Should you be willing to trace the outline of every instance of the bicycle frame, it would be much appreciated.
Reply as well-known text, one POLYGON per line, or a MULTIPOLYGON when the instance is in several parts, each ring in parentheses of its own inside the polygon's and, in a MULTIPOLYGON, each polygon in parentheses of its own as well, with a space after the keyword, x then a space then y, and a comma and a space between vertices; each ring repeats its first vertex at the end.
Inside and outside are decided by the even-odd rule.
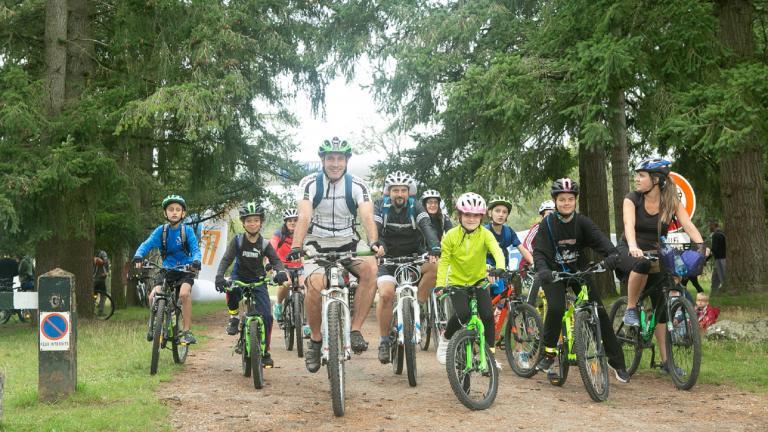
MULTIPOLYGON (((484 325, 478 314, 477 301, 473 291, 469 298, 470 318, 464 326, 467 330, 473 330, 478 334, 479 346, 478 361, 480 366, 479 371, 485 373, 488 369, 485 350, 486 342, 484 332, 484 325)), ((473 364, 473 354, 471 346, 466 346, 466 355, 465 362, 468 371, 470 370, 473 364)), ((452 290, 446 290, 448 291, 440 296, 441 299, 452 294, 452 290)), ((474 290, 485 289, 484 287, 471 287, 470 289, 474 290)), ((453 288, 457 289, 461 288, 453 288)))
POLYGON ((255 319, 259 324, 260 333, 259 337, 261 354, 264 355, 266 348, 265 344, 266 334, 266 329, 263 321, 263 317, 255 311, 255 307, 251 300, 252 294, 251 290, 261 285, 266 283, 266 279, 262 281, 253 283, 245 283, 238 281, 233 281, 234 284, 242 289, 243 293, 243 297, 242 301, 247 304, 247 309, 243 323, 243 329, 241 333, 244 337, 244 349, 248 357, 251 357, 250 346, 250 338, 252 337, 250 330, 250 325, 255 319))
MULTIPOLYGON (((418 288, 418 282, 421 277, 421 271, 417 264, 418 260, 423 262, 423 256, 419 259, 414 259, 413 262, 401 262, 402 258, 391 261, 392 264, 400 262, 395 272, 395 278, 397 282, 395 293, 395 300, 393 309, 393 313, 397 318, 398 344, 405 344, 403 326, 403 303, 406 299, 410 299, 413 309, 414 331, 412 343, 417 344, 421 341, 420 307, 417 300, 418 288)), ((382 259, 382 265, 388 265, 387 258, 382 259)))

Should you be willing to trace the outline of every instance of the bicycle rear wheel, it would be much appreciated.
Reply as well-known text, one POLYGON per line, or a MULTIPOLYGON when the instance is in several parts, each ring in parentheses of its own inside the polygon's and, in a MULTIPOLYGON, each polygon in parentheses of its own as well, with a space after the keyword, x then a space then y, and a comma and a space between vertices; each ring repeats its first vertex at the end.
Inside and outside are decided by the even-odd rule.
POLYGON ((9 321, 10 318, 14 311, 13 310, 3 309, 4 310, 0 310, 0 324, 4 324, 9 321))
POLYGON ((252 376, 255 389, 262 389, 264 382, 264 374, 262 361, 261 342, 261 336, 262 328, 260 319, 253 319, 250 323, 248 331, 249 331, 249 341, 250 361, 252 376))
POLYGON ((171 337, 173 358, 175 363, 180 364, 184 363, 187 357, 189 349, 189 344, 182 344, 180 340, 183 319, 182 318, 182 312, 180 308, 176 306, 174 314, 171 320, 171 326, 170 331, 171 337))
POLYGON ((291 297, 293 304, 293 317, 295 340, 298 357, 302 358, 304 354, 303 334, 304 318, 304 312, 303 295, 299 293, 293 293, 291 297))
POLYGON ((588 309, 576 311, 574 331, 574 348, 581 377, 587 392, 594 401, 599 402, 607 400, 609 392, 608 367, 604 348, 602 344, 599 325, 599 318, 588 309))
POLYGON ((543 325, 539 316, 534 307, 526 303, 513 304, 504 329, 505 353, 512 370, 520 377, 529 378, 536 374, 535 366, 540 354, 540 344, 543 325))
MULTIPOLYGON (((291 297, 286 297, 283 302, 282 317, 283 321, 282 325, 284 334, 284 340, 286 351, 292 351, 294 343, 294 329, 295 325, 294 320, 293 303, 291 297)), ((297 342, 297 346, 301 344, 297 342)))
POLYGON ((402 308, 403 314, 404 354, 407 369, 407 373, 409 384, 412 387, 417 385, 416 345, 415 342, 415 325, 413 315, 413 311, 412 300, 408 299, 404 299, 402 308))
POLYGON ((625 359, 629 360, 627 363, 627 372, 631 375, 635 373, 641 361, 643 348, 640 342, 640 335, 638 329, 628 326, 623 323, 623 318, 627 305, 627 297, 621 297, 612 304, 609 315, 610 320, 618 341, 621 346, 625 359))
POLYGON ((420 321, 421 325, 420 332, 421 335, 419 344, 421 351, 426 351, 429 349, 432 331, 432 304, 431 299, 428 299, 426 303, 420 309, 420 321))
POLYGON ((475 410, 487 409, 495 400, 498 389, 498 372, 494 358, 489 348, 485 345, 485 365, 481 365, 479 357, 480 341, 475 330, 462 329, 454 334, 449 343, 446 361, 446 368, 450 385, 454 393, 461 403, 470 409, 475 410))
POLYGON ((152 322, 153 328, 153 333, 150 372, 151 375, 156 374, 158 367, 160 348, 162 341, 162 331, 165 320, 165 309, 166 299, 160 298, 155 301, 154 321, 152 322))
POLYGON ((107 320, 113 315, 114 311, 114 304, 110 295, 105 292, 101 291, 95 291, 93 296, 94 300, 94 314, 95 318, 102 320, 107 320))
POLYGON ((328 364, 327 364, 331 390, 333 412, 335 416, 340 417, 344 415, 345 407, 345 363, 346 361, 344 349, 344 327, 343 315, 341 309, 342 305, 338 302, 331 302, 328 306, 328 364))
POLYGON ((667 352, 667 367, 673 382, 678 389, 689 390, 695 385, 699 374, 701 359, 701 343, 697 315, 691 303, 686 298, 678 297, 671 302, 666 335, 665 348, 667 352))

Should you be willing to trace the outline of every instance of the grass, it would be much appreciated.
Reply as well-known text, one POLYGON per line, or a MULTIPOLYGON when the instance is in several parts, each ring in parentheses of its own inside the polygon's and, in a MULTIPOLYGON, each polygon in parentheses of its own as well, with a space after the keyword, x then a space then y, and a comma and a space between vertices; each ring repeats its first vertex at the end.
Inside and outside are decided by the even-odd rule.
MULTIPOLYGON (((184 366, 174 365, 169 349, 161 353, 158 375, 149 376, 150 345, 145 339, 148 310, 135 307, 117 311, 109 321, 81 321, 78 327, 78 378, 77 391, 71 397, 53 404, 39 403, 37 394, 38 372, 37 334, 31 325, 17 323, 0 326, 0 369, 6 376, 3 420, 0 424, 0 431, 98 431, 105 430, 126 431, 171 430, 167 417, 170 409, 156 399, 155 390, 160 382, 167 381, 184 366)), ((194 309, 195 317, 223 310, 225 306, 222 301, 195 303, 194 309)), ((193 329, 198 334, 204 327, 195 325, 193 329)), ((198 336, 199 343, 205 343, 205 338, 198 336)))

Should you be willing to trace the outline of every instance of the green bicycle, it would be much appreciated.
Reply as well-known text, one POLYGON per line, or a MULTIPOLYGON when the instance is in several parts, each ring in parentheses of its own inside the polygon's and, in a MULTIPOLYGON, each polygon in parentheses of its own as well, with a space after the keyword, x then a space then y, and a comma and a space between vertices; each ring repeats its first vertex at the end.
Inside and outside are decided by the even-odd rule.
POLYGON ((469 297, 470 318, 463 327, 452 336, 448 345, 446 360, 446 368, 450 385, 454 393, 461 403, 470 409, 475 410, 488 409, 493 403, 497 395, 499 374, 494 356, 486 342, 484 332, 484 325, 478 315, 476 293, 481 290, 485 290, 485 286, 475 286, 471 287, 448 287, 440 297, 441 300, 455 293, 460 290, 466 292, 469 297))
POLYGON ((267 279, 258 282, 247 283, 236 280, 230 282, 227 287, 227 291, 231 291, 233 285, 242 289, 242 301, 246 307, 245 318, 240 321, 239 336, 235 346, 235 352, 241 355, 242 369, 244 377, 252 377, 255 389, 262 389, 264 384, 263 359, 266 348, 266 329, 262 316, 255 311, 255 303, 251 300, 253 296, 253 291, 266 284, 267 279))
POLYGON ((577 365, 583 382, 587 392, 594 401, 599 402, 607 400, 609 392, 609 384, 607 359, 602 340, 598 311, 599 303, 589 298, 586 277, 591 274, 606 271, 602 263, 598 263, 583 271, 571 273, 565 272, 553 272, 554 282, 561 281, 576 281, 580 287, 578 295, 574 296, 566 291, 566 311, 563 317, 561 337, 558 342, 556 362, 552 369, 546 374, 550 383, 557 386, 562 386, 567 378, 569 365, 577 365))

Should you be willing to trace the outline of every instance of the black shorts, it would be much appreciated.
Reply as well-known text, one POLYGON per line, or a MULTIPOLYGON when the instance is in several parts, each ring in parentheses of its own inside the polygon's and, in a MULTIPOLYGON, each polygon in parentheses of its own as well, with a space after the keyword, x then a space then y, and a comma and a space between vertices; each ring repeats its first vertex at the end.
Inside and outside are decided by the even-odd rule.
MULTIPOLYGON (((178 288, 185 283, 189 283, 192 287, 194 284, 194 277, 185 272, 173 271, 168 271, 166 274, 165 279, 170 286, 178 288)), ((154 286, 158 286, 163 284, 163 272, 159 272, 155 277, 154 286)))

